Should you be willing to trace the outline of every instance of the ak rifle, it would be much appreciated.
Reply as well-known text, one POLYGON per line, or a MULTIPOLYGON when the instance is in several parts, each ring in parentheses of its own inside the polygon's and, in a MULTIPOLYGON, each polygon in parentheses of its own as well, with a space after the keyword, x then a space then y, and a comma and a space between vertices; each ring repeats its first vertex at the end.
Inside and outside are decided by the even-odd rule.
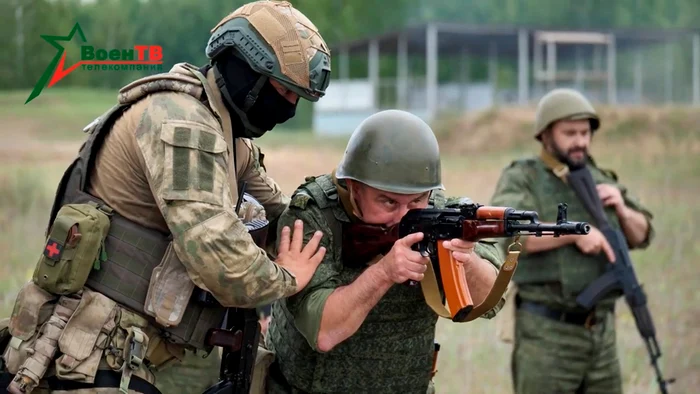
MULTIPOLYGON (((590 232, 590 224, 583 222, 571 222, 567 220, 567 204, 559 204, 556 223, 540 223, 537 211, 518 210, 510 207, 488 206, 465 202, 455 207, 414 209, 408 211, 398 225, 390 228, 356 223, 347 228, 343 249, 352 253, 346 258, 362 261, 374 256, 387 253, 396 241, 412 233, 423 232, 424 238, 411 247, 432 260, 421 283, 427 303, 437 313, 456 322, 471 321, 496 306, 506 289, 515 270, 519 253, 513 246, 521 246, 518 240, 521 235, 543 236, 584 235, 590 232), (483 302, 475 307, 467 284, 463 265, 454 260, 450 251, 443 246, 443 241, 457 238, 474 242, 488 238, 516 238, 508 248, 508 256, 500 269, 494 285, 483 302), (443 297, 447 302, 449 310, 443 304, 443 297)), ((408 285, 417 285, 412 280, 408 285)))
POLYGON ((587 310, 593 308, 601 298, 615 291, 621 290, 632 313, 638 330, 647 348, 661 393, 668 394, 667 386, 675 381, 674 378, 664 379, 658 363, 661 356, 661 351, 656 336, 656 332, 652 317, 647 305, 647 297, 637 278, 629 253, 628 244, 625 236, 621 231, 612 227, 604 213, 603 206, 596 189, 596 185, 587 167, 569 171, 567 181, 597 224, 599 230, 605 237, 615 254, 615 263, 608 263, 606 272, 590 284, 577 296, 577 303, 587 310))

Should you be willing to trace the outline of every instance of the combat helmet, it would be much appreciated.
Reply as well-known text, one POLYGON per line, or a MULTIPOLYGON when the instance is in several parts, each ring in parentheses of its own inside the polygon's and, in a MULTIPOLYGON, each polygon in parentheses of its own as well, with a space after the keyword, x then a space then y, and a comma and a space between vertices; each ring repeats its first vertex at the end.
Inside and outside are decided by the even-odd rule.
POLYGON ((590 102, 579 92, 575 90, 566 88, 558 88, 549 92, 539 101, 536 112, 535 131, 535 138, 541 140, 541 133, 554 122, 560 120, 570 120, 589 119, 591 127, 591 131, 596 131, 600 126, 600 120, 595 110, 590 102))
POLYGON ((374 114, 365 119, 352 133, 344 154, 336 170, 335 176, 339 179, 352 179, 383 191, 404 194, 415 194, 438 189, 444 189, 441 180, 441 166, 438 143, 430 126, 417 116, 401 110, 385 110, 374 114))
POLYGON ((330 51, 315 25, 303 14, 286 1, 273 1, 263 0, 245 4, 224 18, 211 30, 212 34, 205 49, 206 56, 211 60, 233 48, 235 54, 244 58, 253 70, 261 74, 275 79, 287 88, 313 103, 323 97, 330 80, 331 62, 330 51))

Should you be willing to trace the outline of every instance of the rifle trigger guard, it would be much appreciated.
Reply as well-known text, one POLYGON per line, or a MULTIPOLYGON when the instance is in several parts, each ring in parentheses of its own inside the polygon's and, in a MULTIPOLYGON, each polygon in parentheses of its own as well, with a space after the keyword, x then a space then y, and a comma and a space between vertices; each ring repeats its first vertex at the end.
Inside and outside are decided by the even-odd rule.
POLYGON ((418 250, 422 257, 430 257, 429 245, 428 243, 420 242, 418 244, 418 250))

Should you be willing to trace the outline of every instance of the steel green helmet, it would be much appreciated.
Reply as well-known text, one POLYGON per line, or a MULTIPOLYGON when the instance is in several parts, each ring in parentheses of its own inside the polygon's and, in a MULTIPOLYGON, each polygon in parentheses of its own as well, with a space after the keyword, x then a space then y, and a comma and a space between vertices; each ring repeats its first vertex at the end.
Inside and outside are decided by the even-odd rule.
POLYGON ((535 131, 535 138, 541 140, 541 133, 549 127, 554 122, 560 120, 570 120, 589 119, 591 127, 591 132, 597 130, 600 125, 600 120, 595 110, 590 102, 579 92, 573 89, 559 88, 549 92, 539 101, 536 112, 535 131))
POLYGON ((213 29, 205 51, 208 58, 213 59, 225 52, 226 48, 234 48, 256 72, 275 79, 287 88, 308 100, 314 102, 324 95, 330 80, 331 64, 330 51, 314 24, 303 14, 286 1, 269 1, 265 0, 252 2, 240 7, 220 21, 213 29))
POLYGON ((415 194, 437 189, 444 189, 441 180, 441 164, 437 140, 430 126, 418 117, 408 112, 397 110, 386 110, 374 114, 365 119, 353 132, 335 174, 338 179, 352 179, 383 191, 404 194, 415 194))

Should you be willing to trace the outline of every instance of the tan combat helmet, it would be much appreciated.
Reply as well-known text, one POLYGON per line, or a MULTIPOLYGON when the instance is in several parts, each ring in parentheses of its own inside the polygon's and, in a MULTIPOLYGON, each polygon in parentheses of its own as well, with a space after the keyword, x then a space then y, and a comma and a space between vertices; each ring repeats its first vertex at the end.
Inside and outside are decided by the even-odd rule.
POLYGON ((579 92, 575 90, 566 88, 558 88, 549 92, 539 101, 536 112, 535 131, 535 138, 541 141, 541 133, 554 122, 560 120, 570 120, 589 119, 591 126, 591 132, 596 131, 600 126, 600 120, 595 110, 590 102, 579 92))
POLYGON ((208 58, 213 60, 228 48, 234 48, 256 72, 278 80, 284 86, 307 100, 315 102, 325 95, 326 89, 330 81, 331 63, 330 51, 315 25, 303 14, 286 1, 273 1, 263 0, 245 4, 224 18, 214 27, 205 51, 208 58))
POLYGON ((352 179, 380 190, 402 194, 416 194, 437 189, 444 189, 441 180, 441 167, 438 142, 430 126, 417 116, 407 112, 398 110, 385 110, 374 114, 365 119, 355 130, 351 136, 344 154, 337 168, 335 175, 337 179, 352 179))

